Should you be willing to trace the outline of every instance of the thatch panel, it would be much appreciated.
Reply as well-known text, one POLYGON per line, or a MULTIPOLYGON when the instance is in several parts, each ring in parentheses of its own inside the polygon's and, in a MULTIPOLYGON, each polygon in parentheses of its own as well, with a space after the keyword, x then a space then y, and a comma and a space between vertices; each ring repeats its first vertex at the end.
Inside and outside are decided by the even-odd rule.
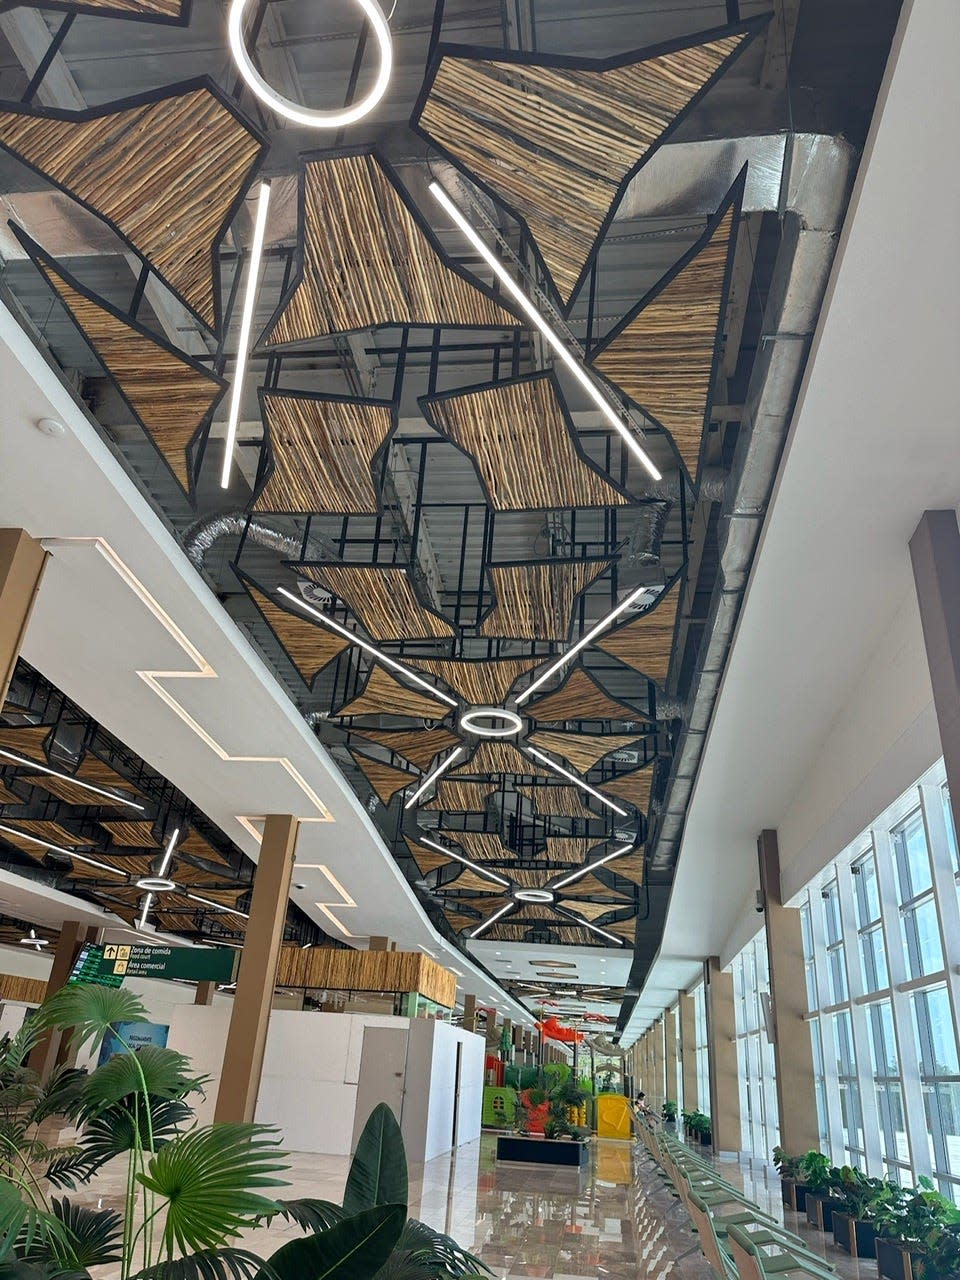
POLYGON ((176 846, 177 853, 184 853, 229 866, 229 861, 203 836, 198 832, 191 829, 186 834, 182 834, 176 846))
POLYGON ((624 939, 632 945, 635 941, 638 921, 635 915, 624 920, 613 922, 602 926, 606 931, 624 939))
POLYGON ((638 618, 608 633, 596 642, 597 646, 627 665, 642 673, 661 686, 666 683, 673 649, 673 639, 680 596, 680 582, 676 579, 658 598, 657 602, 638 618))
POLYGON ((0 110, 0 144, 113 225, 205 324, 212 328, 216 319, 213 267, 213 252, 225 232, 232 213, 251 180, 263 145, 240 118, 206 86, 118 109, 103 108, 91 113, 59 112, 57 116, 31 111, 0 110))
MULTIPOLYGON (((568 886, 557 891, 564 898, 576 898, 582 896, 593 896, 609 894, 613 892, 608 885, 599 880, 595 874, 589 873, 568 886)), ((612 863, 603 865, 610 867, 612 863)))
POLYGON ((188 10, 188 0, 58 0, 58 7, 71 12, 82 13, 121 18, 166 22, 178 24, 185 20, 184 14, 185 6, 188 10))
POLYGON ((516 789, 532 801, 536 815, 540 815, 569 817, 581 819, 589 819, 595 816, 583 803, 582 794, 576 787, 561 785, 544 784, 535 786, 524 786, 516 789))
POLYGON ((653 764, 619 776, 600 785, 603 793, 615 796, 628 802, 644 812, 648 809, 654 773, 653 764))
POLYGON ((340 708, 335 714, 341 718, 368 715, 410 716, 432 720, 439 720, 449 714, 449 707, 402 684, 379 667, 374 666, 362 693, 340 708))
POLYGON ((455 881, 446 883, 438 888, 438 892, 445 893, 458 893, 464 890, 473 890, 486 894, 496 891, 497 886, 491 881, 468 868, 463 868, 455 881))
POLYGON ((452 812, 482 812, 486 805, 486 799, 497 789, 492 782, 472 782, 453 779, 441 778, 437 784, 434 797, 421 807, 428 809, 435 809, 452 812))
POLYGON ((550 776, 548 772, 534 760, 521 753, 515 746, 507 742, 487 739, 481 741, 467 763, 453 770, 453 776, 497 776, 505 774, 535 776, 550 776))
POLYGON ((341 600, 360 621, 370 636, 376 641, 447 638, 454 635, 454 629, 448 622, 426 608, 418 599, 405 568, 361 565, 327 565, 319 566, 297 565, 297 573, 325 587, 341 600))
MULTIPOLYGON (((83 840, 54 821, 30 819, 14 819, 5 824, 28 836, 69 849, 77 847, 85 849, 91 845, 91 840, 83 840)), ((11 830, 0 831, 0 839, 13 845, 29 856, 40 862, 46 855, 46 849, 32 840, 22 838, 11 830)))
POLYGON ((159 849, 159 845, 153 831, 153 823, 149 821, 101 821, 100 826, 110 833, 114 844, 123 847, 159 849))
POLYGON ((633 743, 642 733, 613 735, 595 735, 541 731, 530 736, 530 743, 539 749, 562 757, 585 775, 605 756, 613 751, 633 743))
POLYGON ((383 446, 395 423, 391 405, 382 402, 300 395, 290 392, 264 391, 262 401, 265 426, 269 439, 273 470, 253 505, 257 512, 375 514, 380 506, 371 471, 374 457, 383 446))
POLYGON ((636 60, 614 68, 556 67, 529 57, 520 63, 499 60, 493 51, 488 59, 446 55, 441 59, 417 123, 430 138, 493 191, 527 223, 564 302, 568 301, 580 282, 608 216, 627 179, 674 120, 696 100, 748 40, 743 30, 647 58, 638 52, 636 60))
MULTIPOLYGON (((41 775, 22 776, 20 780, 47 791, 51 795, 64 802, 71 805, 107 808, 114 807, 108 798, 97 794, 77 784, 76 780, 39 774, 41 775)), ((124 782, 124 790, 133 795, 139 794, 131 784, 124 782)))
POLYGON ((244 586, 259 611, 305 683, 310 686, 320 670, 338 657, 350 645, 349 641, 318 624, 283 609, 244 579, 244 586))
POLYGON ((581 837, 555 836, 547 836, 546 841, 546 859, 552 863, 568 863, 581 864, 587 852, 597 841, 591 838, 581 837))
POLYGON ((642 852, 636 852, 606 864, 607 869, 616 875, 637 885, 643 885, 645 874, 645 860, 642 852))
POLYGON ((134 794, 138 794, 133 784, 111 766, 100 759, 88 750, 75 772, 77 777, 101 787, 124 791, 134 794))
POLYGON ((599 918, 617 909, 632 905, 628 901, 614 896, 611 901, 604 903, 589 902, 585 901, 565 904, 568 909, 588 920, 594 922, 599 918))
POLYGON ((410 659, 410 665, 441 680, 455 693, 472 706, 499 706, 504 702, 513 686, 521 676, 543 663, 544 659, 539 657, 488 660, 410 659))
MULTIPOLYGON (((41 725, 18 728, 0 728, 0 747, 42 764, 47 764, 47 758, 42 746, 54 728, 49 725, 41 725)), ((7 762, 0 756, 0 760, 6 768, 7 762)))
POLYGON ((474 463, 492 508, 507 511, 623 506, 630 500, 579 452, 575 430, 570 422, 555 379, 549 374, 537 374, 532 377, 474 388, 461 392, 420 400, 428 420, 468 454, 474 463))
POLYGON ((543 722, 562 722, 570 720, 601 720, 634 721, 645 718, 642 713, 612 698, 584 669, 577 667, 558 690, 529 704, 527 710, 531 717, 543 722))
POLYGON ((451 926, 456 932, 460 932, 468 927, 479 925, 480 921, 473 917, 454 912, 444 912, 445 918, 451 926))
POLYGON ((363 773, 378 796, 385 805, 389 805, 395 794, 416 780, 417 775, 381 762, 364 757, 354 752, 350 752, 354 760, 363 773))
POLYGON ((425 875, 439 867, 448 865, 450 861, 449 856, 422 845, 405 836, 405 842, 411 855, 422 875, 425 875))
POLYGON ((0 781, 0 805, 20 805, 25 802, 0 781))
POLYGON ((481 623, 480 632, 484 637, 507 637, 518 639, 563 641, 568 638, 573 620, 573 610, 578 595, 609 568, 613 561, 578 560, 496 565, 490 565, 487 570, 497 602, 481 623))
POLYGON ((427 770, 436 757, 459 742, 457 737, 444 728, 436 728, 431 730, 393 731, 364 731, 363 737, 382 746, 406 759, 422 770, 427 770))
POLYGON ((498 862, 517 856, 504 846, 496 833, 482 832, 444 832, 446 839, 455 841, 472 860, 479 863, 498 862))
POLYGON ((264 336, 269 345, 286 345, 335 333, 369 329, 386 325, 459 325, 500 328, 516 326, 516 320, 444 262, 434 237, 415 219, 382 164, 370 153, 329 158, 306 163, 301 175, 302 215, 299 238, 303 247, 301 274, 264 336))

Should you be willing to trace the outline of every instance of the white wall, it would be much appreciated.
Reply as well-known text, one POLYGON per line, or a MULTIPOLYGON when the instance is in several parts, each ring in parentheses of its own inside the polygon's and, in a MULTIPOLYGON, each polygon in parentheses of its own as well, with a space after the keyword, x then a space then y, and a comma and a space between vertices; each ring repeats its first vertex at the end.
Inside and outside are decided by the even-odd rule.
POLYGON ((449 1024, 424 1020, 413 1020, 410 1030, 402 1124, 409 1160, 422 1163, 452 1149, 455 1105, 457 1109, 457 1145, 461 1146, 479 1137, 481 1120, 485 1046, 483 1038, 449 1024), (456 1065, 458 1044, 461 1054, 459 1096, 457 1092, 456 1065))

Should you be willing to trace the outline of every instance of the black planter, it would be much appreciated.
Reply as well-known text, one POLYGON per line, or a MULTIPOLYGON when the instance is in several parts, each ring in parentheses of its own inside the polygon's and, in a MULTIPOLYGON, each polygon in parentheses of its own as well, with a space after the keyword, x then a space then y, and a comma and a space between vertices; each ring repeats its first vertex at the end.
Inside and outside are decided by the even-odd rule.
POLYGON ((808 1189, 806 1185, 791 1178, 781 1178, 781 1185, 782 1201, 785 1207, 799 1213, 805 1212, 808 1189))
POLYGON ((907 1246, 901 1242, 877 1236, 875 1247, 879 1275, 887 1280, 913 1280, 913 1255, 907 1246))
POLYGON ((827 1193, 816 1193, 808 1190, 806 1196, 806 1214, 808 1223, 826 1233, 832 1229, 832 1217, 834 1210, 842 1211, 842 1202, 834 1199, 827 1193))
POLYGON ((701 1145, 707 1147, 712 1146, 712 1134, 709 1132, 700 1134, 700 1139, 701 1145))
POLYGON ((585 1142, 555 1140, 518 1136, 498 1136, 496 1157, 497 1161, 573 1166, 579 1168, 588 1162, 588 1149, 585 1142))
POLYGON ((857 1219, 849 1214, 834 1208, 832 1215, 832 1230, 835 1244, 853 1257, 860 1258, 875 1258, 875 1253, 876 1230, 872 1223, 857 1219))

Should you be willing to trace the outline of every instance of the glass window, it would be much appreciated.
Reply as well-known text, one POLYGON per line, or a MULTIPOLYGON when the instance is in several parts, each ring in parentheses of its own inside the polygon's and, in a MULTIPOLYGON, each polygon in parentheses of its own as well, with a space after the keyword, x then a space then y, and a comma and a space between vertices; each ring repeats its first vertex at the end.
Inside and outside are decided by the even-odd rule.
POLYGON ((872 853, 853 864, 851 870, 854 878, 857 907, 858 927, 861 929, 880 920, 880 901, 875 858, 872 853))
POLYGON ((917 812, 892 831, 900 893, 900 903, 906 903, 932 887, 932 876, 930 860, 925 830, 921 814, 917 812))
POLYGON ((856 1058, 853 1041, 850 1014, 847 1009, 832 1015, 836 1052, 843 1145, 852 1152, 863 1151, 863 1120, 856 1058))
POLYGON ((910 977, 915 978, 939 972, 944 966, 937 908, 934 898, 930 897, 915 906, 901 910, 901 923, 906 950, 907 966, 910 977))
POLYGON ((842 942, 842 927, 839 897, 839 888, 837 882, 833 881, 821 891, 824 911, 824 920, 826 937, 828 945, 836 944, 842 942))
POLYGON ((911 996, 915 1028, 922 1078, 950 1075, 960 1075, 960 1064, 948 993, 945 986, 939 986, 915 992, 911 996))
POLYGON ((960 853, 958 849, 957 838, 948 784, 944 783, 941 789, 941 798, 947 831, 948 846, 955 872, 960 872, 960 853))
POLYGON ((861 932, 860 939, 862 966, 865 992, 869 993, 884 989, 889 985, 882 925, 878 924, 861 932))

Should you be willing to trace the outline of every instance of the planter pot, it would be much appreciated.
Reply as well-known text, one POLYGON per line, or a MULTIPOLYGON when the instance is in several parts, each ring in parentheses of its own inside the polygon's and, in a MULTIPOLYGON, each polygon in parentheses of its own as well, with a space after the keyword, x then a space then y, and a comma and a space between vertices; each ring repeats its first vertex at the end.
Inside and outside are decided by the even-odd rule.
POLYGON ((704 1133, 700 1135, 701 1145, 707 1147, 712 1146, 712 1133, 704 1133))
POLYGON ((665 1124, 672 1126, 676 1125, 676 1117, 667 1117, 664 1121, 665 1124))
POLYGON ((781 1183, 782 1200, 785 1207, 799 1213, 805 1212, 808 1189, 806 1185, 791 1178, 782 1178, 781 1183))
POLYGON ((835 1244, 855 1258, 873 1258, 877 1255, 875 1251, 876 1231, 872 1223, 857 1219, 850 1214, 834 1209, 832 1213, 832 1230, 835 1244))
POLYGON ((842 1202, 834 1199, 827 1193, 815 1193, 808 1190, 806 1196, 806 1215, 809 1223, 825 1233, 832 1229, 832 1217, 834 1210, 842 1211, 842 1202))
POLYGON ((573 1141, 566 1142, 539 1137, 518 1136, 498 1136, 496 1158, 500 1161, 572 1166, 578 1168, 587 1164, 588 1158, 588 1149, 586 1143, 573 1141))
POLYGON ((899 1241, 877 1237, 875 1245, 879 1275, 887 1280, 913 1280, 913 1262, 914 1256, 907 1245, 899 1241))

